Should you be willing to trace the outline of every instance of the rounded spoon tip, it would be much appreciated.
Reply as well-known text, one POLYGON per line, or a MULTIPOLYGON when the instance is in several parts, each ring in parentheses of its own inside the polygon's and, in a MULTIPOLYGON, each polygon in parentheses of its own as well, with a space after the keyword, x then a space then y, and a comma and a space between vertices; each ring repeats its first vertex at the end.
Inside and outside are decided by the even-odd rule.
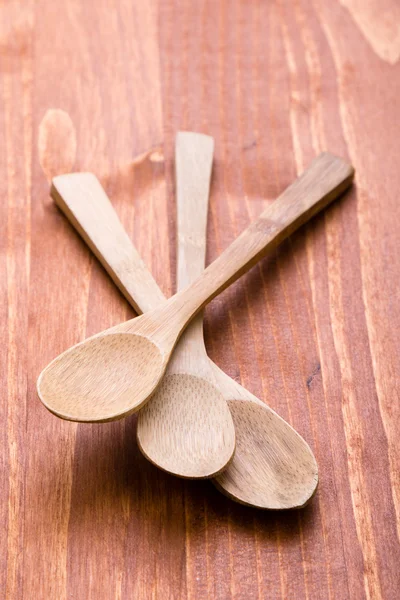
POLYGON ((236 451, 230 466, 213 481, 219 490, 231 498, 243 504, 271 510, 295 509, 304 507, 311 499, 317 490, 318 482, 318 468, 316 460, 309 446, 297 432, 274 412, 267 410, 261 405, 245 400, 231 400, 229 405, 235 426, 240 433, 236 441, 236 451))
POLYGON ((217 388, 205 378, 187 373, 167 373, 149 403, 141 410, 138 421, 137 438, 140 449, 150 462, 170 473, 183 478, 210 478, 220 473, 229 465, 235 450, 235 431, 231 413, 225 400, 217 388))
POLYGON ((40 400, 49 411, 63 419, 82 422, 104 422, 119 419, 139 410, 155 390, 165 370, 166 364, 162 353, 156 344, 142 336, 126 333, 110 333, 90 338, 71 348, 56 358, 43 370, 38 379, 37 389, 40 400))

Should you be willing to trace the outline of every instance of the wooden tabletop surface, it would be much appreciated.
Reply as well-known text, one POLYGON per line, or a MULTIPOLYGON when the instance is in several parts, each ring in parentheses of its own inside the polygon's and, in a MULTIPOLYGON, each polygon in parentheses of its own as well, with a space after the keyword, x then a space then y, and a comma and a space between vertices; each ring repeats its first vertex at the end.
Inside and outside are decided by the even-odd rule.
POLYGON ((399 167, 400 5, 396 0, 283 0, 279 1, 103 0, 9 0, 0 3, 0 294, 0 391, 0 598, 8 600, 262 599, 273 600, 397 600, 400 596, 400 508, 399 379, 400 171, 399 167), (49 176, 71 170, 92 170, 103 183, 130 235, 165 293, 175 291, 176 244, 173 164, 173 138, 180 128, 214 135, 216 146, 208 235, 208 262, 217 256, 295 177, 319 151, 327 149, 351 160, 357 170, 354 190, 297 234, 279 250, 211 303, 206 312, 206 341, 209 354, 223 369, 285 417, 310 443, 320 465, 320 489, 306 510, 274 514, 240 506, 220 494, 210 482, 182 481, 157 470, 142 457, 135 442, 136 416, 110 424, 82 425, 64 422, 49 414, 36 398, 35 381, 44 365, 68 346, 134 315, 124 299, 49 197, 49 176))

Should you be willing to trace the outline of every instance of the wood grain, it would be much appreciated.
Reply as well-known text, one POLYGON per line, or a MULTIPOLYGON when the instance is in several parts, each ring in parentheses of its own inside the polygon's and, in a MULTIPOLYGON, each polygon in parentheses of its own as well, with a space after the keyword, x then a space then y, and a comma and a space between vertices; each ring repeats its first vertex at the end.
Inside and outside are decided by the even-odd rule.
POLYGON ((395 0, 262 2, 149 1, 140 3, 73 0, 55 5, 49 0, 14 0, 0 4, 0 23, 1 313, 1 488, 0 596, 13 600, 36 598, 79 599, 215 598, 220 599, 398 599, 399 584, 400 474, 398 329, 400 325, 398 231, 399 216, 398 115, 399 57, 398 4, 395 0), (54 419, 37 401, 34 383, 39 372, 54 355, 82 339, 133 315, 104 272, 50 200, 42 165, 50 169, 55 151, 50 142, 54 122, 63 127, 68 169, 94 171, 104 184, 139 251, 167 296, 175 289, 175 217, 172 157, 174 135, 178 129, 201 131, 215 137, 216 151, 207 258, 212 261, 320 150, 328 150, 350 158, 357 171, 357 192, 298 234, 277 253, 212 302, 206 313, 206 341, 209 354, 223 369, 286 417, 312 445, 320 467, 321 483, 315 500, 303 513, 264 515, 226 500, 207 482, 184 482, 156 470, 143 459, 135 444, 135 418, 104 425, 78 425, 54 419), (67 118, 50 117, 47 111, 65 111, 67 118))

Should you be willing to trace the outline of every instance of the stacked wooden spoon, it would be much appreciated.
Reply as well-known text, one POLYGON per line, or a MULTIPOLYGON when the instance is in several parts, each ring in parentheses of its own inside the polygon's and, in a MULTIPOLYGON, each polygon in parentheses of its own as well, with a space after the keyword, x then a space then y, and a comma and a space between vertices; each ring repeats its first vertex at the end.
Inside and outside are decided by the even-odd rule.
POLYGON ((264 403, 227 376, 207 356, 203 338, 201 310, 208 302, 300 226, 345 191, 352 183, 354 169, 343 160, 328 153, 321 154, 295 182, 204 271, 207 213, 213 151, 213 139, 201 134, 179 133, 176 142, 176 177, 178 220, 178 293, 167 301, 129 239, 98 180, 90 173, 76 173, 53 178, 52 193, 54 199, 94 252, 132 306, 143 315, 100 333, 68 350, 51 362, 41 374, 38 381, 38 394, 45 406, 60 418, 84 422, 102 422, 124 417, 140 409, 137 433, 139 446, 146 457, 159 467, 179 476, 197 478, 212 477, 218 488, 239 502, 263 508, 277 509, 303 507, 316 491, 318 476, 316 461, 309 447, 299 434, 264 403))

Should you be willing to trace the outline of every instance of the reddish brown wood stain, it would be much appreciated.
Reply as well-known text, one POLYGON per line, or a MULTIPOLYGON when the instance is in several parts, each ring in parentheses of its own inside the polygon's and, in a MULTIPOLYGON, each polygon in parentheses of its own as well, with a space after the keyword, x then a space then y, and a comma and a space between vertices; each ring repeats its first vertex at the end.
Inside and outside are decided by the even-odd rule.
POLYGON ((234 600, 398 599, 400 591, 399 570, 400 490, 398 329, 400 324, 398 239, 400 172, 398 168, 400 49, 399 8, 395 0, 262 2, 127 1, 54 3, 49 0, 16 0, 0 6, 0 226, 1 230, 0 275, 0 373, 2 386, 0 444, 0 597, 8 599, 203 599, 234 600), (290 421, 310 443, 320 464, 321 483, 317 496, 305 510, 288 514, 266 514, 234 504, 206 482, 184 482, 158 471, 141 457, 135 442, 135 418, 103 425, 78 425, 61 421, 46 412, 35 395, 35 379, 47 362, 68 346, 131 315, 132 311, 48 196, 47 176, 69 169, 94 171, 104 184, 126 228, 166 294, 173 292, 176 242, 173 191, 172 141, 178 128, 204 132, 216 137, 216 156, 211 199, 208 259, 212 260, 284 188, 318 151, 326 149, 350 158, 357 169, 357 189, 300 232, 208 307, 206 337, 211 358, 290 421), (150 154, 133 164, 134 157, 162 145, 165 160, 150 154))

